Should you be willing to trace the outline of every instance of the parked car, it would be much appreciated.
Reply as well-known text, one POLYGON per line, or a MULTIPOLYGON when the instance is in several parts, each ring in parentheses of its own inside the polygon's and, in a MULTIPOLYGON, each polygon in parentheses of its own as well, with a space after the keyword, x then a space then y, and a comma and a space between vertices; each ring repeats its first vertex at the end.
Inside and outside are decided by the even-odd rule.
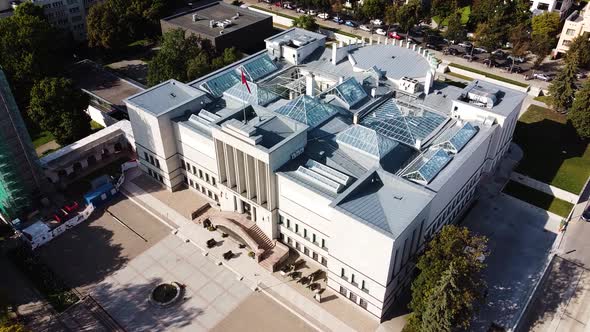
POLYGON ((348 20, 343 23, 347 26, 352 27, 357 27, 357 26, 356 22, 348 20))
POLYGON ((482 47, 475 47, 474 50, 474 52, 481 54, 482 53, 488 53, 488 50, 482 47))
POLYGON ((455 44, 455 40, 451 40, 444 38, 443 41, 444 42, 448 45, 453 45, 455 44))
POLYGON ((490 67, 495 67, 499 65, 499 63, 493 59, 487 58, 483 60, 483 64, 484 64, 490 67))
POLYGON ((379 28, 375 30, 375 33, 379 35, 386 36, 387 34, 388 33, 384 30, 380 28, 379 28))
POLYGON ((460 51, 454 48, 452 48, 448 47, 443 50, 443 54, 447 55, 451 55, 455 56, 460 54, 460 51))
POLYGON ((383 25, 383 21, 380 19, 374 19, 369 22, 375 25, 378 26, 379 26, 383 25))
POLYGON ((492 52, 491 51, 491 55, 492 55, 499 58, 505 58, 508 54, 502 50, 499 49, 492 52))
POLYGON ((306 14, 306 10, 302 8, 297 8, 296 11, 297 13, 306 14))
POLYGON ((544 73, 534 73, 533 76, 533 78, 542 80, 548 82, 549 80, 550 82, 552 78, 548 75, 544 73))
POLYGON ((296 8, 297 7, 293 4, 288 2, 284 2, 286 3, 283 3, 283 8, 292 10, 296 8))
POLYGON ((441 48, 437 45, 428 43, 425 46, 426 48, 434 50, 438 50, 441 48))
POLYGON ((421 42, 414 38, 410 37, 409 37, 406 39, 413 43, 417 45, 420 45, 421 43, 421 42))
POLYGON ((359 29, 364 31, 371 32, 371 28, 365 25, 361 25, 360 24, 359 29))
POLYGON ((466 41, 462 42, 461 41, 458 45, 458 46, 466 48, 472 48, 473 46, 474 45, 470 42, 466 41))
POLYGON ((586 221, 589 222, 590 222, 590 205, 588 205, 582 214, 581 218, 586 221))
POLYGON ((509 60, 513 61, 515 63, 522 63, 526 62, 526 59, 523 57, 516 56, 512 55, 510 55, 506 58, 509 60))
POLYGON ((389 32, 388 37, 393 39, 400 40, 404 38, 398 34, 396 33, 398 32, 389 32))
POLYGON ((344 20, 338 16, 336 16, 332 18, 332 21, 336 22, 334 23, 343 24, 344 22, 344 20))
POLYGON ((311 9, 307 11, 307 15, 314 16, 318 15, 316 14, 318 13, 314 10, 311 9))
POLYGON ((276 2, 273 4, 277 7, 281 7, 281 2, 279 1, 277 2, 276 2))
POLYGON ((320 18, 326 20, 330 18, 329 14, 327 13, 321 13, 317 15, 319 19, 320 18))

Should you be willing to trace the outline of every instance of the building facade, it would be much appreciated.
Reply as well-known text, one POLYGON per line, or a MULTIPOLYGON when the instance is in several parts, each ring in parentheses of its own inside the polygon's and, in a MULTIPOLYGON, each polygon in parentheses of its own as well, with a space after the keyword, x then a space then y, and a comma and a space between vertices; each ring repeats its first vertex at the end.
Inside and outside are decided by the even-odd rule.
POLYGON ((141 169, 171 190, 187 186, 207 197, 222 210, 242 214, 255 223, 265 235, 316 261, 327 273, 329 287, 378 318, 383 317, 409 283, 415 255, 430 237, 460 216, 473 200, 481 177, 494 169, 508 148, 525 94, 488 83, 475 80, 463 89, 437 82, 434 77, 438 63, 426 49, 400 41, 326 46, 325 35, 294 28, 266 39, 266 49, 188 84, 170 80, 126 99, 141 169))
POLYGON ((39 163, 32 142, 3 72, 0 68, 0 214, 7 220, 11 220, 25 212, 35 194, 39 192, 42 185, 42 178, 39 163))
POLYGON ((546 12, 555 12, 559 14, 562 20, 568 15, 573 4, 572 0, 532 0, 530 9, 534 16, 546 12))
POLYGON ((569 46, 576 37, 584 35, 590 38, 590 4, 586 4, 583 10, 579 11, 575 11, 569 15, 565 22, 561 32, 559 41, 555 50, 554 51, 554 55, 564 54, 569 50, 569 46))
POLYGON ((74 39, 78 41, 82 41, 86 39, 86 15, 88 14, 90 7, 101 0, 30 0, 35 4, 42 7, 45 15, 51 24, 61 29, 70 30, 74 39))

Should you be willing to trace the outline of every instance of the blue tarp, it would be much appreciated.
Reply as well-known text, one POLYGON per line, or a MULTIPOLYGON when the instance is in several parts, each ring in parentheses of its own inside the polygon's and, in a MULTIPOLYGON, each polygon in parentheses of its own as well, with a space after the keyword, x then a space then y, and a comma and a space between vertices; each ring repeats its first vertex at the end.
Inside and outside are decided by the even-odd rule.
POLYGON ((87 204, 92 204, 96 206, 112 197, 114 195, 110 192, 114 189, 113 183, 107 182, 92 190, 88 192, 84 195, 84 199, 87 204), (106 197, 104 200, 101 196, 105 193, 106 197))

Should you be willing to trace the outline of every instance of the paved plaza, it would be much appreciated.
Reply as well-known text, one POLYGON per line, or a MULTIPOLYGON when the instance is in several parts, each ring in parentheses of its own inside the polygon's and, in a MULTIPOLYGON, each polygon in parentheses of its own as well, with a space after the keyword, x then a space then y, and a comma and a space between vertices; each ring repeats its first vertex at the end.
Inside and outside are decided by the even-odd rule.
POLYGON ((484 235, 489 238, 488 247, 491 255, 486 259, 487 267, 484 271, 484 278, 488 287, 488 292, 484 303, 476 317, 472 331, 487 331, 491 324, 495 323, 506 328, 512 327, 534 286, 541 276, 549 253, 556 238, 560 220, 559 218, 510 196, 501 193, 488 197, 485 192, 468 215, 462 224, 477 234, 484 235))
MULTIPOLYGON (((201 250, 171 234, 157 244, 129 262, 127 266, 108 277, 91 291, 93 297, 128 331, 201 331, 210 330, 223 321, 228 326, 235 326, 238 322, 235 317, 243 317, 239 324, 251 331, 260 331, 257 327, 260 319, 278 312, 279 316, 284 316, 287 322, 291 322, 300 327, 290 331, 308 331, 312 329, 292 314, 270 299, 252 300, 250 296, 265 296, 254 292, 249 285, 239 280, 236 274, 202 254, 201 250), (157 283, 175 281, 185 284, 184 300, 169 308, 156 307, 148 302, 149 293, 157 283), (252 309, 257 315, 248 314, 252 309), (240 306, 245 301, 245 307, 240 306)), ((285 322, 275 319, 265 323, 265 331, 280 330, 285 322)))

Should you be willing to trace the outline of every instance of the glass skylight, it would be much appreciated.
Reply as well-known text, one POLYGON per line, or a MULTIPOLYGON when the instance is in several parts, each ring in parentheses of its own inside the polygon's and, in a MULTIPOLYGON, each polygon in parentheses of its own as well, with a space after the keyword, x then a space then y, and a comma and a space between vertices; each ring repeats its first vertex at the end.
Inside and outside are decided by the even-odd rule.
POLYGON ((359 125, 354 125, 349 128, 341 132, 336 136, 336 140, 339 144, 343 144, 366 153, 378 159, 383 157, 396 146, 400 143, 380 135, 375 130, 359 125))
POLYGON ((240 81, 240 77, 236 74, 234 70, 229 70, 225 72, 206 81, 203 85, 213 96, 220 97, 223 93, 223 92, 227 90, 233 86, 240 81))
POLYGON ((375 109, 361 120, 361 124, 376 131, 380 134, 405 144, 415 147, 418 140, 423 140, 435 130, 440 125, 446 120, 446 117, 426 110, 417 111, 408 109, 406 112, 402 112, 399 107, 393 99, 389 99, 375 109))
POLYGON ((248 104, 255 105, 265 106, 270 103, 279 99, 281 97, 272 91, 266 88, 258 86, 257 84, 252 82, 248 82, 248 86, 251 88, 249 93, 246 86, 240 82, 239 82, 225 92, 225 94, 229 95, 240 101, 248 104))
POLYGON ((274 111, 285 116, 307 125, 311 128, 315 127, 327 120, 337 113, 337 110, 331 106, 327 104, 319 102, 317 99, 306 95, 302 95, 274 111))
POLYGON ((250 81, 255 81, 279 69, 269 56, 269 55, 265 53, 261 56, 247 63, 242 66, 246 74, 250 81))
POLYGON ((348 104, 349 107, 353 107, 355 105, 360 101, 368 96, 365 91, 355 78, 351 77, 345 81, 334 88, 335 94, 348 104))
POLYGON ((429 150, 415 159, 404 171, 403 176, 409 179, 420 183, 427 184, 431 182, 438 174, 451 160, 453 157, 446 152, 441 148, 429 150))
POLYGON ((454 148, 456 153, 458 152, 474 137, 478 130, 469 123, 466 123, 449 141, 454 148))

